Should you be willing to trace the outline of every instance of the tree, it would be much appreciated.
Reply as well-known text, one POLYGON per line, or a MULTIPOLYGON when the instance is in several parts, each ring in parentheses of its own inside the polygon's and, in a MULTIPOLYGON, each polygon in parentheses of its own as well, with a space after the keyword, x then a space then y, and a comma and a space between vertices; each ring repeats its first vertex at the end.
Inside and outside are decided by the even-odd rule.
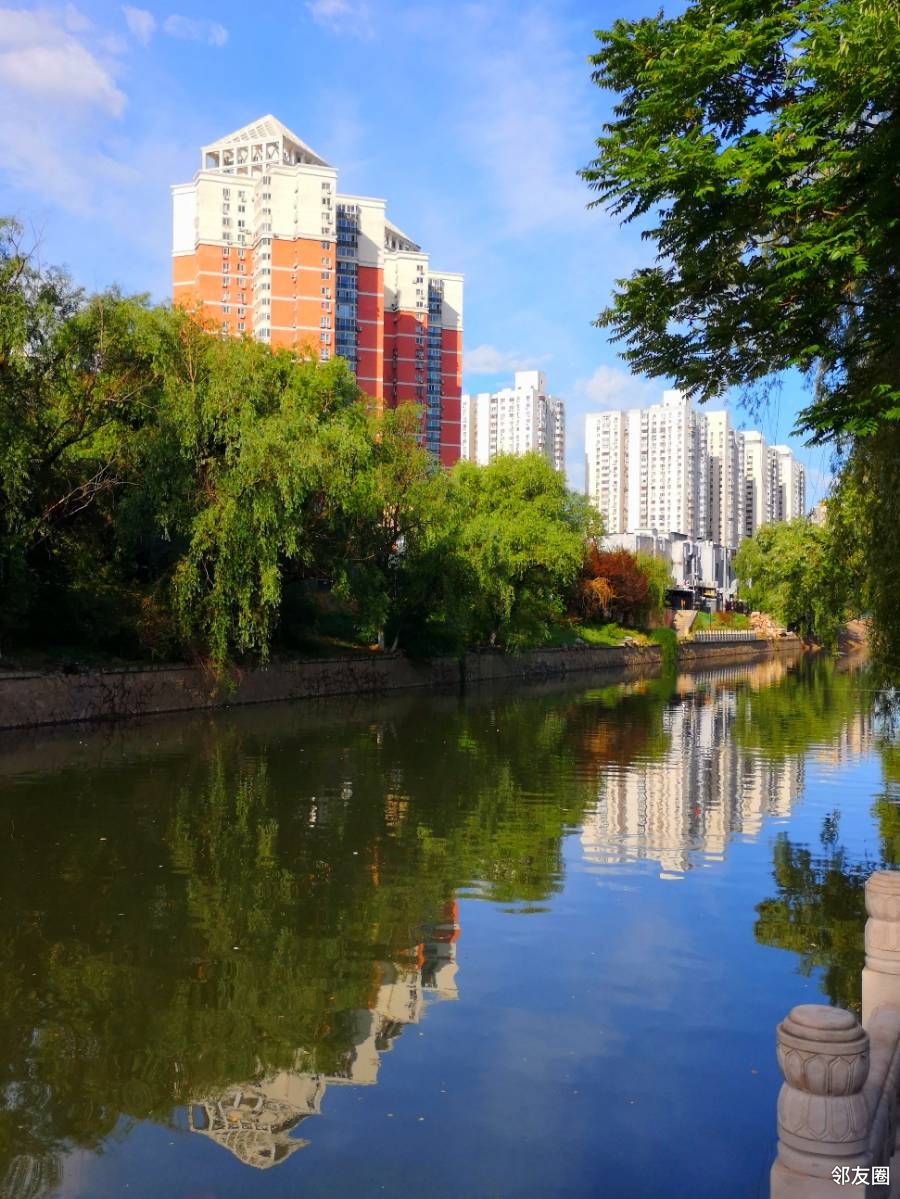
POLYGON ((642 624, 651 605, 650 584, 647 574, 641 570, 635 555, 624 549, 602 550, 592 544, 587 551, 578 583, 576 604, 588 618, 608 620, 631 624, 642 624))
POLYGON ((827 531, 802 517, 791 521, 762 525, 753 536, 742 542, 733 560, 740 595, 752 608, 767 612, 802 636, 819 642, 829 649, 834 648, 840 627, 846 618, 851 596, 851 579, 836 557, 827 531))
POLYGON ((485 468, 464 461, 457 463, 450 474, 446 495, 444 547, 451 548, 467 584, 465 597, 469 638, 517 650, 546 640, 552 623, 563 612, 563 596, 572 585, 583 560, 585 540, 599 532, 598 518, 583 496, 567 491, 564 481, 541 455, 529 454, 520 457, 502 456, 485 468))
POLYGON ((671 568, 669 562, 660 556, 638 552, 635 556, 638 569, 644 574, 648 581, 648 608, 649 614, 658 619, 662 617, 665 607, 665 594, 674 584, 671 568))
MULTIPOLYGON (((815 440, 845 449, 850 438, 863 461, 895 461, 900 417, 900 349, 896 335, 900 310, 900 223, 896 203, 896 163, 900 158, 900 122, 897 118, 900 7, 875 0, 694 0, 680 17, 619 21, 597 34, 602 48, 593 58, 595 83, 620 94, 612 118, 597 141, 599 155, 582 173, 603 204, 626 221, 645 221, 644 235, 656 248, 656 262, 619 281, 612 302, 598 318, 625 345, 624 356, 638 372, 672 376, 690 395, 706 401, 734 386, 765 392, 782 372, 796 367, 813 381, 813 401, 800 416, 798 428, 815 440)), ((900 663, 898 621, 885 622, 894 576, 882 567, 900 559, 899 523, 876 515, 886 496, 875 493, 866 529, 873 610, 885 644, 900 663)))

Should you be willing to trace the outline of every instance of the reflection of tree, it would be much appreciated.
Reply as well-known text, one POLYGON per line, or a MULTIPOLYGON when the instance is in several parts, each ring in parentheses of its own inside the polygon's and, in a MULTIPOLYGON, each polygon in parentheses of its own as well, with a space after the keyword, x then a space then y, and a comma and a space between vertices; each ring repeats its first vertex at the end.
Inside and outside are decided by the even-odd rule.
POLYGON ((872 697, 866 693, 859 673, 836 670, 831 658, 803 657, 776 685, 754 692, 744 689, 739 695, 734 735, 741 748, 762 750, 768 759, 779 759, 789 755, 803 753, 816 743, 827 744, 852 717, 870 706, 872 697))
MULTIPOLYGON (((323 708, 286 706, 178 725, 170 742, 152 726, 133 744, 133 761, 33 775, 26 791, 0 791, 0 858, 5 902, 0 908, 0 1053, 7 1066, 0 1117, 1 1195, 36 1196, 52 1189, 60 1155, 75 1145, 95 1150, 113 1130, 145 1118, 165 1123, 179 1104, 214 1103, 245 1085, 240 1129, 225 1110, 226 1132, 249 1132, 265 1079, 351 1079, 361 1073, 361 1052, 383 1052, 411 1018, 384 997, 434 984, 448 927, 448 903, 461 891, 506 903, 541 901, 562 885, 562 837, 582 824, 603 772, 661 756, 670 746, 662 717, 674 680, 568 693, 484 694, 466 701, 406 697, 323 708)), ((275 1152, 290 1150, 297 1131, 286 1116, 275 1152)), ((241 1151, 265 1156, 251 1136, 244 1136, 241 1151)))
POLYGON ((861 972, 864 962, 863 933, 865 918, 864 885, 874 866, 872 862, 850 863, 843 848, 836 847, 826 819, 821 856, 815 857, 808 847, 793 844, 783 833, 777 838, 774 849, 774 878, 778 893, 776 898, 766 900, 757 907, 756 939, 763 944, 792 951, 799 956, 798 970, 806 978, 816 969, 823 969, 821 988, 832 1003, 858 1011, 860 1007, 861 972))
MULTIPOLYGON (((626 729, 608 755, 620 761, 658 733, 660 699, 633 696, 617 718, 614 693, 561 703, 558 695, 424 706, 411 701, 386 705, 306 734, 286 709, 270 718, 198 723, 196 745, 167 757, 164 745, 141 766, 51 775, 33 785, 29 803, 15 805, 12 835, 0 842, 6 901, 0 909, 0 1052, 8 1065, 0 1137, 0 1194, 39 1195, 52 1188, 58 1156, 73 1145, 95 1150, 121 1121, 169 1120, 173 1107, 279 1071, 348 1078, 362 1036, 360 1023, 391 979, 431 978, 430 948, 446 936, 447 902, 461 887, 501 901, 540 901, 561 884, 561 836, 579 823, 596 787, 591 778, 604 755, 600 725, 618 720, 626 729)), ((382 1051, 404 1025, 386 1016, 374 1028, 382 1051)))

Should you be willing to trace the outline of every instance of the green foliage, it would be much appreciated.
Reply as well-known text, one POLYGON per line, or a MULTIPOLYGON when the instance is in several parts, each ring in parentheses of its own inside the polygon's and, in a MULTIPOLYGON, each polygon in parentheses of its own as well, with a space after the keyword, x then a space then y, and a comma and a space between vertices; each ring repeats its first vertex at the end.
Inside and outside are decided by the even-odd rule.
POLYGON ((563 479, 537 453, 519 457, 501 457, 484 469, 467 462, 459 462, 450 473, 445 500, 454 527, 446 532, 468 584, 467 593, 458 597, 467 608, 469 637, 475 642, 497 644, 516 651, 548 640, 552 624, 563 613, 563 597, 573 584, 583 558, 585 541, 597 531, 597 516, 584 497, 567 491, 563 479))
POLYGON ((0 221, 0 634, 7 643, 99 647, 122 655, 209 657, 217 668, 243 656, 264 661, 274 649, 309 645, 327 619, 344 641, 400 645, 413 652, 460 649, 472 643, 518 649, 545 641, 576 575, 586 540, 599 532, 597 516, 541 458, 503 459, 484 469, 466 463, 442 473, 420 443, 420 413, 410 405, 378 416, 371 411, 342 358, 321 364, 244 339, 219 339, 183 312, 112 292, 85 299, 62 274, 40 270, 22 249, 19 226, 0 221))
POLYGON ((638 569, 648 580, 648 603, 650 615, 658 619, 662 617, 665 607, 665 593, 672 587, 674 582, 670 565, 668 561, 655 555, 638 552, 635 556, 638 569))
POLYGON ((772 5, 761 0, 694 0, 679 17, 620 20, 597 34, 602 49, 592 58, 597 85, 620 93, 614 117, 597 141, 599 155, 582 174, 612 211, 628 220, 648 218, 647 235, 659 249, 659 262, 621 282, 601 320, 629 345, 626 354, 637 370, 652 376, 672 375, 693 395, 706 400, 791 367, 818 370, 817 403, 804 414, 803 424, 818 437, 872 432, 880 421, 900 418, 896 324, 900 309, 895 164, 900 156, 900 130, 896 118, 896 73, 900 51, 900 8, 867 0, 810 0, 772 5))
POLYGON ((866 514, 857 537, 875 629, 875 648, 889 678, 900 678, 900 634, 896 604, 900 535, 897 507, 897 428, 900 417, 900 217, 896 201, 896 163, 900 158, 896 79, 900 62, 900 6, 871 0, 814 0, 772 4, 764 0, 693 0, 679 16, 619 20, 597 34, 601 48, 593 58, 595 83, 619 94, 613 117, 597 140, 598 155, 582 173, 602 204, 626 221, 640 221, 656 260, 621 281, 598 322, 612 329, 634 371, 671 378, 700 401, 720 396, 731 386, 763 398, 785 370, 807 372, 814 399, 800 416, 798 428, 815 440, 850 449, 849 479, 866 514))
POLYGON ((836 557, 832 540, 827 530, 803 518, 788 522, 778 522, 761 526, 753 537, 743 541, 733 560, 739 587, 739 594, 753 609, 767 612, 803 637, 817 641, 827 648, 834 649, 839 629, 846 618, 852 598, 850 577, 843 565, 836 557))
POLYGON ((677 660, 677 636, 674 629, 663 627, 653 629, 650 634, 651 640, 660 647, 662 668, 664 672, 670 672, 675 669, 677 660))
POLYGON ((900 426, 884 426, 875 435, 855 439, 827 505, 827 527, 831 536, 835 561, 846 575, 860 612, 871 614, 870 642, 881 683, 895 684, 900 678, 900 503, 900 426))

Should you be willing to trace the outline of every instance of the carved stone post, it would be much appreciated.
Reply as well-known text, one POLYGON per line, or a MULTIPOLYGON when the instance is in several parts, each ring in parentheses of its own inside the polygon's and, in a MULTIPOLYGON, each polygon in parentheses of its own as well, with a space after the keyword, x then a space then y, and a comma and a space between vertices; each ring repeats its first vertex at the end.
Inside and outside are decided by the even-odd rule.
POLYGON ((795 1006, 777 1029, 776 1044, 778 1061, 785 1079, 778 1098, 778 1155, 771 1174, 771 1199, 822 1199, 826 1196, 860 1195, 860 1187, 850 1185, 855 1168, 869 1165, 868 1138, 870 1116, 863 1090, 869 1071, 869 1037, 851 1012, 822 1005, 795 1006), (845 1184, 834 1180, 834 1170, 846 1167, 845 1184))
POLYGON ((865 889, 866 906, 868 917, 865 932, 865 966, 862 976, 862 1000, 863 1022, 867 1027, 876 1010, 885 1005, 891 1005, 900 1009, 900 871, 877 871, 868 878, 865 889))

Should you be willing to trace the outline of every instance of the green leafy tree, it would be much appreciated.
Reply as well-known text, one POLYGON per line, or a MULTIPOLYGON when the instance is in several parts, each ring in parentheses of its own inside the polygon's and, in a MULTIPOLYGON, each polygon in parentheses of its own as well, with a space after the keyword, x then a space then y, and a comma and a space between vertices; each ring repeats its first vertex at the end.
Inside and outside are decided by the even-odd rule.
POLYGON ((665 559, 656 555, 638 552, 635 557, 638 568, 645 576, 648 582, 648 610, 650 615, 658 620, 662 617, 665 607, 665 594, 674 584, 670 563, 665 559))
POLYGON ((803 518, 762 525, 752 537, 743 541, 734 557, 734 567, 741 597, 755 609, 767 612, 804 637, 818 641, 828 648, 834 648, 838 631, 845 620, 850 602, 850 579, 842 563, 837 560, 827 530, 803 518))
POLYGON ((583 496, 567 491, 564 480, 541 455, 528 454, 521 457, 501 456, 486 468, 462 461, 452 469, 445 497, 453 527, 446 532, 454 553, 459 559, 468 581, 467 596, 471 640, 518 649, 543 642, 564 609, 563 598, 573 583, 583 560, 585 541, 598 532, 597 517, 583 496))
POLYGON ((807 372, 815 387, 813 401, 799 417, 799 428, 816 441, 852 446, 861 470, 895 486, 867 492, 869 518, 864 527, 872 604, 887 663, 900 664, 900 628, 893 612, 900 534, 895 505, 883 509, 896 495, 897 423, 900 418, 900 221, 896 201, 896 163, 900 157, 897 75, 900 58, 900 7, 871 0, 724 0, 694 0, 680 16, 618 21, 597 34, 601 47, 593 58, 595 83, 619 94, 614 113, 597 141, 598 155, 582 173, 603 204, 626 221, 640 221, 657 259, 620 282, 599 321, 612 329, 633 369, 654 376, 669 376, 702 401, 722 395, 731 386, 764 391, 787 369, 807 372))

